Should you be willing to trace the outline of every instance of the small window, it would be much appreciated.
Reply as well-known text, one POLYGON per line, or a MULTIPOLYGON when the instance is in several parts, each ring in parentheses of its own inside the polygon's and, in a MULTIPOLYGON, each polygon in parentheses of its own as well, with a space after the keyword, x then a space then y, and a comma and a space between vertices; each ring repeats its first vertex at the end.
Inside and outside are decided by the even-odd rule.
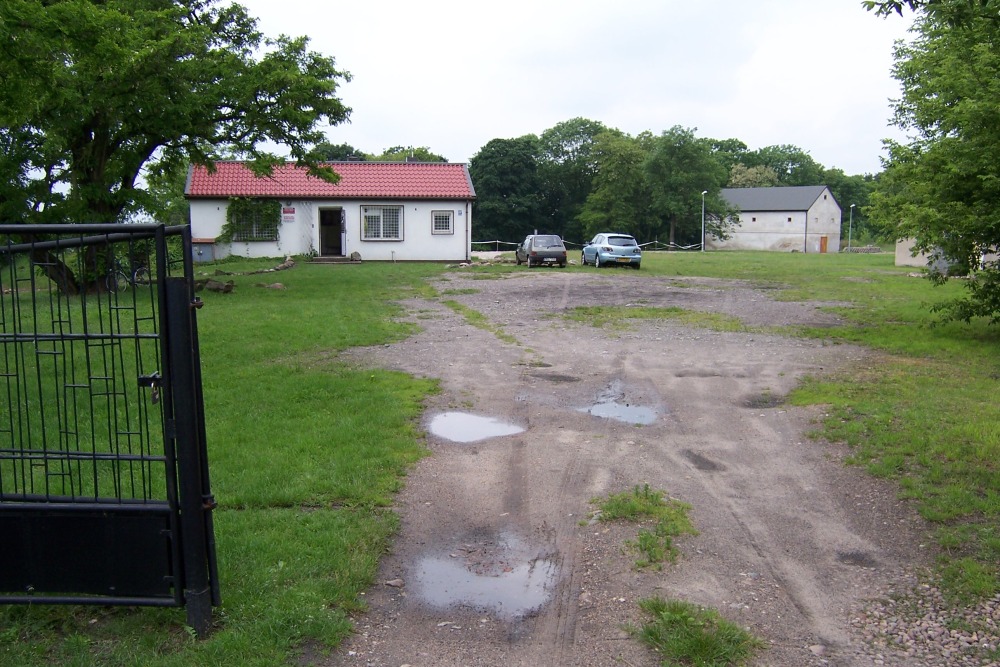
POLYGON ((756 222, 757 220, 757 218, 756 217, 752 217, 752 222, 756 222))
POLYGON ((432 234, 454 234, 454 211, 440 211, 432 211, 432 234))
POLYGON ((403 240, 403 206, 362 206, 362 240, 384 240, 399 241, 403 240))
POLYGON ((792 222, 792 217, 788 217, 787 220, 787 222, 792 222))

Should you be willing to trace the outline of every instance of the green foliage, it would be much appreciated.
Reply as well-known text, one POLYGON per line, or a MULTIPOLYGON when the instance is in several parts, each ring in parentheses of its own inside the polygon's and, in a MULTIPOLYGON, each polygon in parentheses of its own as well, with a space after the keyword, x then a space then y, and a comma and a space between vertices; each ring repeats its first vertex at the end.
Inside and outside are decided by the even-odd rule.
POLYGON ((501 341, 513 344, 518 344, 517 338, 505 332, 499 327, 491 323, 485 315, 454 300, 445 300, 443 303, 455 312, 463 316, 466 322, 472 326, 492 333, 501 341))
POLYGON ((584 234, 578 217, 593 186, 593 180, 598 168, 594 153, 596 137, 607 129, 602 123, 582 118, 575 118, 555 125, 543 132, 540 138, 541 151, 539 165, 539 173, 543 189, 543 208, 550 225, 546 231, 575 239, 582 239, 584 234))
POLYGON ((334 145, 327 141, 322 141, 315 146, 311 151, 317 160, 324 161, 345 161, 353 159, 360 161, 366 161, 366 156, 361 151, 346 143, 334 145))
POLYGON ((741 163, 736 163, 731 166, 727 187, 734 188, 763 187, 773 187, 778 185, 779 181, 777 173, 770 166, 762 165, 756 165, 752 167, 748 167, 741 163))
POLYGON ((565 311, 564 315, 567 319, 588 323, 596 327, 623 327, 628 320, 671 320, 681 324, 719 331, 737 332, 750 330, 737 318, 716 313, 708 313, 676 307, 622 306, 577 306, 565 311))
POLYGON ((593 499, 593 503, 598 505, 599 510, 598 519, 603 522, 622 520, 633 522, 653 521, 653 529, 642 528, 635 539, 627 544, 642 556, 636 563, 637 568, 651 567, 660 568, 663 562, 676 560, 677 552, 671 539, 683 534, 698 534, 687 515, 691 505, 672 499, 666 499, 664 491, 654 491, 646 484, 641 487, 637 486, 632 490, 611 495, 603 500, 593 499))
POLYGON ((902 98, 896 103, 894 123, 914 137, 907 143, 889 142, 889 162, 871 199, 870 215, 893 239, 914 238, 916 250, 933 254, 951 267, 947 273, 932 273, 931 279, 942 283, 952 274, 972 274, 965 297, 939 310, 949 318, 966 321, 981 317, 1000 324, 1000 266, 996 260, 983 257, 1000 249, 1000 47, 1000 22, 995 15, 983 18, 974 12, 975 4, 951 0, 934 3, 909 3, 927 6, 915 24, 918 36, 912 43, 896 45, 894 75, 901 82, 902 98))
POLYGON ((267 240, 265 232, 275 229, 280 223, 281 205, 278 200, 270 199, 244 198, 230 198, 226 212, 226 222, 216 240, 220 243, 228 243, 237 238, 244 240, 255 240, 253 236, 259 236, 261 240, 267 240))
POLYGON ((336 69, 333 59, 308 50, 307 38, 265 39, 245 9, 237 4, 151 0, 109 0, 97 3, 86 0, 9 0, 0 5, 0 44, 5 44, 0 64, 0 144, 18 148, 0 158, 3 217, 30 222, 120 222, 148 207, 155 210, 139 175, 172 174, 183 163, 209 164, 222 150, 245 156, 264 174, 282 159, 260 148, 268 143, 284 146, 318 176, 334 178, 309 159, 307 147, 323 138, 320 124, 344 122, 350 112, 336 96, 338 86, 350 76, 336 69))
POLYGON ((715 158, 709 140, 696 138, 693 130, 675 126, 652 141, 649 154, 644 164, 644 174, 649 183, 652 196, 650 210, 653 216, 640 222, 640 238, 646 239, 667 237, 670 242, 684 245, 701 244, 701 191, 707 191, 706 208, 712 213, 705 233, 720 239, 726 239, 736 220, 736 212, 731 210, 718 194, 728 179, 728 170, 715 158))
POLYGON ((635 235, 639 233, 639 224, 651 215, 649 204, 652 198, 652 193, 643 172, 643 166, 648 156, 649 144, 652 138, 648 133, 633 137, 617 131, 606 131, 595 137, 593 155, 598 169, 593 181, 593 188, 587 198, 580 217, 586 240, 598 232, 611 230, 635 235))
POLYGON ((642 628, 632 632, 659 654, 664 667, 687 665, 694 667, 731 667, 746 664, 765 644, 737 625, 723 618, 717 611, 700 607, 684 601, 649 598, 641 601, 640 606, 651 618, 642 628))
POLYGON ((546 231, 547 222, 542 213, 541 185, 538 172, 538 164, 540 149, 538 138, 532 134, 515 139, 494 139, 487 143, 470 161, 469 170, 477 191, 477 199, 474 205, 473 223, 475 240, 519 240, 536 229, 546 231))
POLYGON ((366 156, 368 161, 396 162, 404 162, 410 159, 422 162, 430 162, 445 163, 449 161, 442 156, 431 152, 429 148, 425 147, 401 146, 395 146, 386 149, 379 155, 370 155, 366 156))

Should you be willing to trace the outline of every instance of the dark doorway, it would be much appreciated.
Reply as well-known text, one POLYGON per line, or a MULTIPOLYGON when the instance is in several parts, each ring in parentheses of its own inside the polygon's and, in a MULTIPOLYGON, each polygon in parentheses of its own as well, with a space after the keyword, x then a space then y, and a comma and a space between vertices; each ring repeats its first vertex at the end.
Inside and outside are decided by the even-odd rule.
POLYGON ((339 208, 320 209, 320 256, 344 256, 344 230, 343 209, 339 208))

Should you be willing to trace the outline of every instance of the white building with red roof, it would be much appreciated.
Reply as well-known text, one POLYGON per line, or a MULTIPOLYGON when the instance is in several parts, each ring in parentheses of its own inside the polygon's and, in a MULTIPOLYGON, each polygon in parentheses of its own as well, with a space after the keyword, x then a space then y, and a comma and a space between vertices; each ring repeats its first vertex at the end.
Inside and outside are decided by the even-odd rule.
POLYGON ((255 176, 244 162, 218 162, 214 171, 198 165, 190 169, 184 193, 190 204, 192 234, 196 260, 220 259, 232 254, 248 257, 282 257, 292 255, 311 255, 328 258, 350 257, 357 253, 362 260, 391 261, 465 261, 471 257, 471 214, 475 191, 466 164, 418 162, 328 162, 341 179, 335 185, 318 178, 292 163, 279 165, 269 177, 255 176), (227 228, 229 203, 236 198, 277 202, 281 208, 276 220, 241 220, 227 228))

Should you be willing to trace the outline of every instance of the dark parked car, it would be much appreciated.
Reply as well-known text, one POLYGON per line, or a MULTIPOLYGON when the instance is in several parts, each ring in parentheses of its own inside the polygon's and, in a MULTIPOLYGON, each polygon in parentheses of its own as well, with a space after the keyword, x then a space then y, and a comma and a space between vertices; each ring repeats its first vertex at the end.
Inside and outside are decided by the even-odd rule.
POLYGON ((567 251, 561 238, 557 235, 529 235, 515 250, 516 264, 527 263, 528 267, 547 264, 565 267, 567 262, 567 251))
POLYGON ((641 251, 634 237, 626 234, 612 233, 602 233, 595 236, 582 250, 581 261, 583 265, 592 264, 596 267, 611 265, 618 265, 631 266, 638 270, 641 263, 641 251))

